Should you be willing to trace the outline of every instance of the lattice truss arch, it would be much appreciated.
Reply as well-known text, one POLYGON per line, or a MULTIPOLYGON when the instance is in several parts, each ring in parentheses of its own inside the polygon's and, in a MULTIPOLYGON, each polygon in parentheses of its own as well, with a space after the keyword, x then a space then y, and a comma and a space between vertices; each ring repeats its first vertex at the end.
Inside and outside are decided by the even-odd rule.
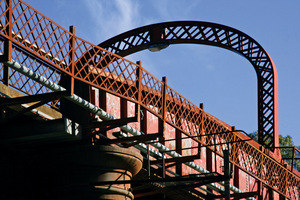
POLYGON ((277 92, 278 88, 277 83, 277 73, 276 68, 271 58, 261 45, 252 38, 244 33, 231 27, 213 23, 194 21, 176 21, 174 22, 169 22, 154 24, 142 27, 123 33, 101 43, 97 46, 104 48, 113 53, 125 56, 148 48, 152 45, 165 45, 183 43, 189 43, 210 45, 225 48, 241 55, 251 62, 256 72, 258 84, 258 129, 259 143, 266 147, 275 150, 272 148, 279 145, 278 126, 278 107, 277 92))

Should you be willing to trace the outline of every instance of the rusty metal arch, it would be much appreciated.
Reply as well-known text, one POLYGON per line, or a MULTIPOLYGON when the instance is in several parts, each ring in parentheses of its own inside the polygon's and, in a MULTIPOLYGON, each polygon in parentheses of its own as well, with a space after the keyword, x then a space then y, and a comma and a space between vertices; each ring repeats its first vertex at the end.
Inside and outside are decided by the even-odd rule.
POLYGON ((278 99, 277 73, 276 68, 271 58, 258 42, 246 34, 236 29, 226 26, 218 24, 198 21, 176 21, 172 22, 167 22, 149 25, 131 30, 116 36, 101 43, 97 46, 104 48, 113 53, 125 56, 155 46, 159 46, 164 47, 171 44, 185 43, 202 44, 220 47, 230 50, 243 56, 252 64, 257 74, 258 86, 258 129, 259 143, 265 147, 272 150, 279 145, 278 126, 278 99))

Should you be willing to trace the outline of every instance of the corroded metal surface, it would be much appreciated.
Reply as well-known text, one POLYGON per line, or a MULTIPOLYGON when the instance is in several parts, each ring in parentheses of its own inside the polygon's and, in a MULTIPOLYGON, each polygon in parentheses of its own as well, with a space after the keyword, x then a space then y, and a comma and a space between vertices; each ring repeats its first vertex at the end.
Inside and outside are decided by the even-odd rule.
POLYGON ((277 83, 277 73, 276 68, 271 58, 261 45, 252 38, 244 33, 231 27, 213 23, 196 21, 177 21, 173 22, 167 22, 145 26, 125 32, 99 44, 99 46, 108 50, 113 53, 124 56, 149 48, 153 45, 173 44, 182 43, 189 43, 202 44, 216 46, 228 49, 241 55, 251 62, 256 72, 258 79, 258 127, 259 143, 268 148, 272 148, 279 145, 278 132, 278 111, 277 92, 278 88, 277 83))
MULTIPOLYGON (((299 177, 281 164, 276 156, 270 152, 261 148, 257 143, 243 141, 249 138, 240 132, 231 130, 230 126, 207 113, 202 109, 192 103, 175 91, 164 82, 156 78, 138 64, 129 61, 114 53, 120 53, 111 47, 111 52, 103 48, 80 39, 73 32, 66 30, 22 1, 13 0, 11 8, 5 4, 10 1, 2 1, 0 3, 1 13, 0 52, 6 56, 1 59, 11 58, 44 76, 55 83, 59 83, 62 76, 69 76, 89 85, 112 94, 110 104, 116 103, 115 107, 120 107, 118 99, 123 99, 140 104, 145 111, 145 115, 150 117, 148 127, 154 127, 158 124, 164 124, 164 129, 150 128, 158 132, 164 131, 167 139, 174 138, 173 132, 179 133, 178 140, 182 141, 183 147, 193 147, 199 145, 209 145, 205 150, 211 150, 218 156, 213 163, 209 157, 209 153, 202 151, 201 155, 206 156, 207 161, 219 168, 221 164, 223 146, 231 149, 231 162, 247 176, 251 177, 249 183, 252 188, 254 182, 258 182, 263 185, 271 188, 279 194, 291 199, 298 199, 299 177), (185 141, 183 137, 189 137, 185 141)), ((236 30, 220 25, 204 23, 200 26, 196 26, 192 24, 170 24, 166 27, 163 37, 172 43, 185 42, 191 38, 199 42, 214 45, 218 44, 225 48, 229 48, 244 55, 254 65, 261 78, 259 84, 263 85, 258 97, 265 100, 259 100, 260 111, 268 114, 260 116, 260 130, 270 131, 262 134, 266 139, 271 138, 270 147, 274 147, 276 132, 277 100, 276 93, 277 89, 276 80, 272 61, 262 47, 246 35, 236 30)), ((1 63, 0 72, 0 80, 7 85, 6 77, 10 86, 27 95, 47 93, 52 91, 20 73, 11 69, 7 71, 5 66, 1 63)), ((196 153, 197 149, 181 151, 179 143, 169 142, 168 146, 183 154, 196 153)), ((144 41, 133 45, 138 46, 147 43, 151 37, 149 31, 137 36, 144 37, 137 41, 144 41)), ((128 38, 113 47, 121 47, 127 48, 128 38)), ((59 101, 51 102, 52 107, 59 108, 59 101)), ((120 110, 109 110, 117 116, 121 116, 120 110)), ((139 124, 133 124, 138 128, 144 128, 139 124)), ((196 159, 202 166, 207 165, 196 159)))

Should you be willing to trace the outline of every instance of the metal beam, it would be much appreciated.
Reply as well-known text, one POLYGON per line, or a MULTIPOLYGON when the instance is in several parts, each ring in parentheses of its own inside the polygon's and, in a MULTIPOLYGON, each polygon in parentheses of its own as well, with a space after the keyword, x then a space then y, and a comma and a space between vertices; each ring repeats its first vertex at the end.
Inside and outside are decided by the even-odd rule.
POLYGON ((2 106, 6 106, 23 104, 35 102, 40 101, 47 100, 47 102, 58 99, 65 96, 69 95, 70 94, 66 91, 60 91, 58 92, 54 92, 42 94, 33 95, 20 97, 10 98, 1 98, 0 101, 0 105, 2 106))
POLYGON ((101 144, 105 144, 106 145, 110 144, 127 143, 131 142, 138 141, 139 143, 152 140, 157 139, 158 136, 159 138, 159 134, 149 134, 147 135, 135 136, 123 138, 112 139, 110 140, 100 141, 101 144))
POLYGON ((158 178, 154 179, 134 180, 124 180, 110 181, 106 181, 96 182, 90 183, 94 186, 98 186, 116 184, 131 184, 150 183, 162 183, 181 182, 188 182, 192 184, 200 182, 210 181, 215 182, 219 182, 224 180, 228 178, 228 176, 222 175, 213 175, 213 173, 210 173, 206 174, 201 174, 193 176, 183 177, 174 177, 158 178))
POLYGON ((87 124, 85 124, 83 125, 85 129, 86 129, 103 128, 109 126, 117 125, 118 126, 122 126, 132 122, 137 122, 137 117, 128 117, 130 118, 117 119, 105 121, 97 122, 91 122, 87 124))
MULTIPOLYGON (((28 68, 14 61, 7 61, 3 63, 23 74, 54 91, 65 91, 66 89, 54 83, 48 79, 34 72, 28 68)), ((93 114, 98 115, 102 118, 106 120, 112 120, 116 119, 115 117, 102 110, 102 109, 94 105, 78 96, 74 94, 73 96, 69 96, 65 97, 69 100, 83 107, 93 114)), ((127 125, 125 125, 119 128, 123 129, 122 130, 130 133, 136 136, 142 135, 144 134, 134 128, 127 125)), ((209 173, 209 171, 194 163, 190 162, 184 164, 201 173, 209 173)), ((153 143, 152 146, 162 151, 169 151, 170 149, 163 145, 159 143, 153 143)), ((217 191, 225 191, 222 187, 216 184, 212 183, 207 186, 217 191)), ((172 157, 183 157, 174 151, 165 153, 172 157)), ((237 193, 242 193, 242 191, 235 187, 231 185, 229 189, 237 193)), ((141 150, 145 151, 147 149, 146 145, 138 144, 136 147, 141 150)), ((155 152, 155 154, 159 155, 159 152, 155 152)), ((220 184, 223 185, 222 181, 220 184)))
POLYGON ((182 163, 194 161, 195 159, 199 159, 201 157, 198 155, 191 155, 193 156, 188 156, 173 158, 164 159, 164 162, 163 159, 150 161, 150 164, 153 165, 162 164, 163 162, 166 163, 176 162, 177 163, 182 163))

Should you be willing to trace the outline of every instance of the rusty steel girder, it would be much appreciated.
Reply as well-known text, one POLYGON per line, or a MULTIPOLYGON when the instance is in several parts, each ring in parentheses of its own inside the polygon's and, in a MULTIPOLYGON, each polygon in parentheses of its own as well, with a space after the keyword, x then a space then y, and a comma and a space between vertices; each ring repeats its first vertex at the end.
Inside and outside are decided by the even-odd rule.
POLYGON ((211 45, 228 49, 245 57, 253 66, 256 72, 258 81, 258 129, 259 143, 265 147, 272 150, 279 145, 278 126, 278 109, 277 92, 278 88, 277 83, 277 73, 276 68, 271 58, 258 42, 243 32, 227 26, 213 23, 197 21, 174 21, 155 24, 150 25, 134 29, 116 36, 97 45, 123 57, 142 50, 152 48, 164 48, 170 44, 189 43, 211 45))

